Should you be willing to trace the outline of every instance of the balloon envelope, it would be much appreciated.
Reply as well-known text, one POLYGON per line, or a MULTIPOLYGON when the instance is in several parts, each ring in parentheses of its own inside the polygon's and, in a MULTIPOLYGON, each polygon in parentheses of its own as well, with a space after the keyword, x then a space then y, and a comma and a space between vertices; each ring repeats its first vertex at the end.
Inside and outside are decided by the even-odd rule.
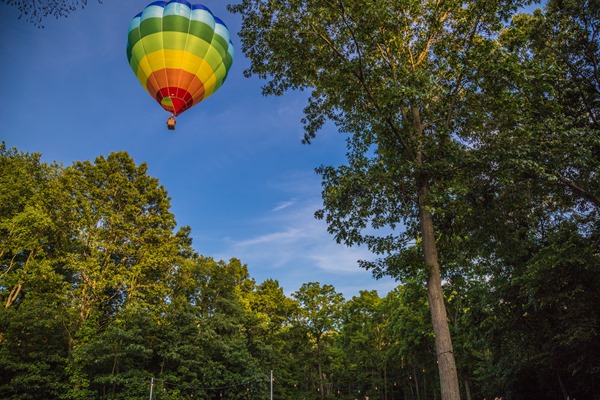
POLYGON ((215 92, 224 82, 233 61, 234 52, 229 31, 223 22, 214 16, 208 8, 199 4, 191 4, 185 0, 172 0, 167 2, 157 1, 150 4, 130 22, 128 34, 127 55, 131 68, 146 91, 166 110, 177 116, 215 92))

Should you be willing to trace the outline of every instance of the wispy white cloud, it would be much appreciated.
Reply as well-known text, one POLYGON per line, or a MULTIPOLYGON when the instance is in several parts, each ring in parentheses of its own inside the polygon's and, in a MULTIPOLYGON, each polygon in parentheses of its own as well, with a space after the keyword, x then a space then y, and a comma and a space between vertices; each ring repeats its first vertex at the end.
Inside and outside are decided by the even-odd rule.
POLYGON ((287 230, 268 233, 235 242, 234 246, 238 248, 246 248, 258 246, 271 246, 285 244, 293 244, 298 242, 303 236, 306 237, 306 233, 301 230, 303 229, 293 228, 288 228, 287 230))
POLYGON ((358 294, 359 290, 371 290, 378 289, 384 295, 396 285, 391 279, 384 282, 374 280, 369 272, 359 267, 357 261, 361 259, 372 259, 376 257, 363 247, 350 247, 336 243, 332 235, 328 233, 325 222, 315 219, 314 212, 321 207, 321 199, 316 196, 318 182, 312 177, 299 175, 284 181, 281 187, 283 194, 292 195, 294 200, 283 201, 249 223, 260 227, 260 233, 256 235, 257 229, 253 229, 251 236, 227 239, 227 248, 222 251, 221 258, 236 257, 249 266, 252 275, 259 281, 268 277, 279 280, 284 290, 297 289, 303 283, 314 281, 331 284, 347 297, 358 294))
POLYGON ((296 201, 294 200, 290 200, 288 201, 282 202, 276 205, 272 210, 273 212, 277 212, 285 209, 293 205, 296 201))
POLYGON ((357 264, 358 260, 372 259, 373 256, 367 249, 355 247, 350 248, 343 246, 332 241, 327 243, 323 243, 319 246, 317 246, 315 250, 308 258, 321 269, 336 273, 355 273, 359 272, 357 264))

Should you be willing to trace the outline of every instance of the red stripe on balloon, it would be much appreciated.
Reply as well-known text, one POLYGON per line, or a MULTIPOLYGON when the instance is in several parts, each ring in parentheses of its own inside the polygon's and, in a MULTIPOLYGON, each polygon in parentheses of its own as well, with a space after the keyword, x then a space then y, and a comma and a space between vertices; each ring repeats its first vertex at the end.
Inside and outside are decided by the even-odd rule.
POLYGON ((147 84, 147 91, 152 94, 162 107, 167 111, 179 114, 186 110, 203 99, 205 92, 204 85, 197 76, 189 72, 183 70, 167 69, 162 69, 154 72, 148 77, 147 84), (166 96, 171 96, 174 107, 170 109, 161 104, 161 100, 166 96))
MULTIPOLYGON (((177 115, 189 108, 193 105, 193 99, 191 94, 186 90, 181 88, 173 87, 166 87, 160 89, 156 94, 156 100, 160 103, 166 97, 170 97, 174 109, 172 111, 175 115, 177 115)), ((171 111, 165 107, 163 106, 167 111, 171 111)))

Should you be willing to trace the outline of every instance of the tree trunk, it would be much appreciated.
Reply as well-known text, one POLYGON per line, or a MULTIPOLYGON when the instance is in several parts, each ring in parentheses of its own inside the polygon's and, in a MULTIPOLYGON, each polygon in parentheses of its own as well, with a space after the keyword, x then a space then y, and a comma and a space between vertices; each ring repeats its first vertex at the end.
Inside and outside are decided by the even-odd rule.
POLYGON ((440 268, 434 232, 433 215, 428 211, 425 199, 428 189, 427 182, 419 182, 418 188, 419 215, 422 234, 422 245, 428 278, 427 283, 428 298, 434 332, 442 400, 460 400, 460 392, 456 367, 446 311, 442 292, 440 268))
POLYGON ((421 399, 420 394, 419 384, 418 377, 418 373, 416 368, 414 367, 413 366, 413 371, 414 379, 416 390, 416 396, 417 400, 419 400, 421 399))
MULTIPOLYGON (((16 300, 22 290, 23 282, 21 278, 17 286, 13 287, 13 288, 9 294, 8 298, 5 304, 5 308, 9 308, 16 300)), ((36 251, 34 250, 29 253, 29 254, 25 263, 23 267, 23 276, 26 276, 29 263, 33 258, 36 251)), ((11 259, 11 267, 8 269, 12 268, 13 261, 11 259)), ((7 270, 5 273, 9 272, 7 270)), ((14 261, 14 256, 13 259, 14 261)))
POLYGON ((560 372, 557 372, 557 374, 558 380, 563 397, 566 400, 570 400, 570 396, 568 392, 560 375, 560 372))
POLYGON ((465 378, 464 382, 465 386, 465 389, 467 400, 472 400, 472 397, 470 385, 470 380, 469 378, 465 378))
POLYGON ((383 390, 383 398, 384 400, 388 400, 388 389, 387 370, 387 366, 388 365, 384 364, 383 375, 384 379, 383 390))
POLYGON ((319 386, 319 390, 321 399, 323 400, 325 399, 324 386, 324 380, 321 361, 320 341, 318 337, 317 340, 317 358, 318 366, 319 386))
POLYGON ((13 288, 9 294, 5 306, 7 309, 12 305, 19 295, 22 288, 22 283, 19 283, 17 286, 13 287, 13 288))

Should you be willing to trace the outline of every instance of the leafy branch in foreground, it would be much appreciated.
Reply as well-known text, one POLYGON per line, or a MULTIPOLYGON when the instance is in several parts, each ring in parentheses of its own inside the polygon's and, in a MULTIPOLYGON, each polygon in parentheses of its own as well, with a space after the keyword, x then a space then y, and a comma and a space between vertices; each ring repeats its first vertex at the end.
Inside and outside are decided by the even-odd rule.
MULTIPOLYGON (((67 17, 79 8, 84 9, 87 5, 87 0, 1 0, 1 2, 7 5, 16 7, 20 14, 19 19, 23 18, 28 22, 39 28, 44 28, 43 20, 49 17, 53 17, 57 19, 61 17, 67 17)), ((101 4, 101 0, 97 1, 101 4)))

